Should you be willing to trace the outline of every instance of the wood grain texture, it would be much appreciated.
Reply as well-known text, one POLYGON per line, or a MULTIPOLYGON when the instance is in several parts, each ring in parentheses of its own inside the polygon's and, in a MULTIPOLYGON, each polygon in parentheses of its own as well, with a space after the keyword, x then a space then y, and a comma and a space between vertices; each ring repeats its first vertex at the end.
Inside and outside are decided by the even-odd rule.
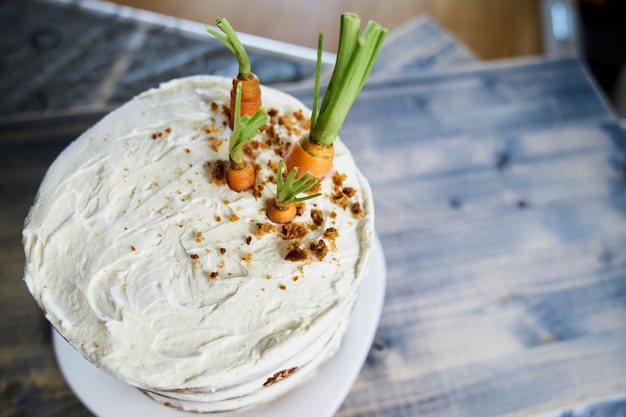
POLYGON ((468 70, 420 74, 368 82, 352 110, 341 134, 373 187, 377 213, 376 228, 381 237, 388 262, 388 293, 377 341, 355 387, 339 412, 339 416, 530 416, 626 393, 626 257, 623 249, 626 243, 626 142, 622 132, 576 60, 511 63, 468 70))
POLYGON ((385 40, 370 75, 370 79, 380 76, 384 77, 419 71, 434 70, 440 70, 446 68, 457 67, 476 62, 477 58, 468 48, 442 28, 435 20, 426 15, 422 15, 417 18, 397 28, 390 33, 385 40))
MULTIPOLYGON (((83 111, 108 110, 123 103, 139 93, 170 79, 199 74, 229 75, 237 72, 237 64, 230 51, 220 42, 205 31, 205 27, 189 29, 177 21, 139 19, 135 10, 124 16, 117 14, 119 7, 102 10, 90 8, 83 3, 50 2, 39 0, 5 0, 2 4, 2 15, 12 35, 0 37, 0 47, 4 52, 0 60, 0 118, 29 112, 42 113, 77 109, 79 113, 83 111)), ((253 67, 267 85, 289 82, 309 77, 314 73, 314 64, 251 50, 249 56, 253 67)))
POLYGON ((50 326, 22 283, 24 255, 20 244, 23 221, 45 172, 57 154, 76 136, 57 136, 49 140, 28 143, 24 146, 14 142, 0 141, 0 247, 0 354, 0 416, 86 416, 90 415, 67 386, 58 368, 51 346, 50 326))

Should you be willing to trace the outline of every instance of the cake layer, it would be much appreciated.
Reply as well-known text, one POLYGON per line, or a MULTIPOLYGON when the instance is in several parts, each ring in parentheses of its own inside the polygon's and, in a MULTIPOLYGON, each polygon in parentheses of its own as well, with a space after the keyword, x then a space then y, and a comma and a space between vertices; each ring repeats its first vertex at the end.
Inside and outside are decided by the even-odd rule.
POLYGON ((230 411, 242 411, 257 407, 285 394, 295 387, 309 380, 319 371, 323 372, 323 364, 335 354, 339 348, 344 333, 351 317, 351 310, 348 310, 343 318, 329 330, 330 339, 321 338, 314 344, 307 347, 296 357, 286 361, 284 368, 278 371, 271 377, 266 380, 252 381, 242 386, 232 387, 213 393, 176 393, 172 396, 169 392, 145 392, 150 397, 167 406, 183 410, 201 413, 216 413, 230 411))
POLYGON ((135 386, 151 391, 194 392, 220 392, 229 387, 245 387, 248 392, 262 389, 254 381, 267 381, 312 345, 323 351, 324 343, 351 306, 368 261, 373 231, 373 205, 369 187, 340 139, 335 142, 335 161, 330 177, 321 182, 322 196, 306 202, 292 227, 274 226, 265 216, 265 206, 275 193, 276 164, 292 143, 308 130, 309 111, 297 99, 263 86, 263 102, 271 117, 270 125, 247 146, 246 156, 257 166, 257 185, 254 191, 238 193, 229 189, 223 178, 224 163, 228 160, 228 104, 231 81, 220 77, 198 76, 171 81, 140 95, 105 117, 68 147, 50 167, 26 221, 23 238, 26 255, 25 282, 51 323, 71 344, 98 367, 135 386))

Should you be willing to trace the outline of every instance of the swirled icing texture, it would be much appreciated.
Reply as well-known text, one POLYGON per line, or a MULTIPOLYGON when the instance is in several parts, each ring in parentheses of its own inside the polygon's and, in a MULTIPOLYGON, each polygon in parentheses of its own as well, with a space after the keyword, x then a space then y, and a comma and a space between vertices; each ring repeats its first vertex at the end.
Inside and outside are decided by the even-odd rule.
MULTIPOLYGON (((284 260, 292 242, 283 238, 279 230, 260 235, 258 224, 268 223, 263 210, 276 188, 270 181, 256 197, 250 192, 236 193, 213 177, 217 162, 228 160, 228 129, 222 105, 228 103, 230 80, 205 75, 174 80, 146 92, 115 110, 71 144, 48 169, 22 232, 26 256, 25 282, 51 323, 81 353, 106 372, 141 388, 152 390, 186 390, 218 393, 226 387, 243 387, 253 381, 263 381, 285 366, 303 366, 298 357, 310 345, 322 352, 339 321, 347 315, 367 263, 373 229, 373 209, 369 186, 358 170, 345 146, 337 139, 334 171, 346 175, 342 186, 357 190, 352 200, 360 203, 366 216, 359 218, 333 202, 334 185, 330 178, 323 180, 322 197, 307 202, 304 214, 295 221, 310 224, 310 209, 321 210, 324 222, 299 241, 303 248, 324 238, 324 231, 332 227, 340 232, 333 248, 321 262, 315 256, 298 263, 284 260)), ((306 117, 310 112, 294 98, 263 86, 264 106, 274 112, 272 135, 280 140, 269 146, 268 131, 256 137, 251 155, 260 169, 256 182, 265 182, 275 174, 271 169, 280 157, 280 145, 297 140, 307 122, 293 116, 301 109, 306 117), (276 121, 282 116, 297 127, 289 130, 276 121)), ((256 385, 241 390, 255 391, 262 387, 256 385)), ((236 390, 227 395, 246 395, 236 390)))

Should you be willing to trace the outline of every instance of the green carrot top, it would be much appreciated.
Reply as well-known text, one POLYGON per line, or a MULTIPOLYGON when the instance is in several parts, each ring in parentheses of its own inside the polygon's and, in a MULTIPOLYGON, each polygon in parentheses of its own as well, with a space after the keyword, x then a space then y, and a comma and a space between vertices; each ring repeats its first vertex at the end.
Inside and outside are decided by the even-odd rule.
POLYGON ((318 109, 319 81, 321 69, 321 55, 323 40, 323 33, 319 35, 313 107, 312 112, 310 137, 316 143, 329 146, 338 135, 340 129, 352 105, 356 99, 368 76, 373 66, 388 30, 372 20, 368 23, 359 37, 360 17, 354 13, 343 13, 341 19, 339 42, 336 62, 329 82, 323 96, 321 104, 318 109))
POLYGON ((295 203, 307 200, 320 196, 321 193, 300 197, 296 197, 301 193, 308 190, 319 182, 308 172, 296 178, 298 170, 294 167, 283 181, 283 161, 281 158, 278 163, 277 176, 277 188, 275 200, 278 207, 283 207, 292 203, 295 203))
POLYGON ((243 148, 246 143, 259 132, 259 129, 269 121, 269 117, 266 113, 264 108, 260 108, 253 116, 246 115, 240 116, 241 95, 242 87, 241 83, 237 85, 236 96, 236 104, 233 130, 230 137, 229 146, 229 158, 237 165, 244 163, 244 157, 243 148))
POLYGON ((207 31, 213 35, 223 43, 235 56, 238 62, 239 68, 239 74, 243 79, 251 75, 251 67, 249 58, 235 31, 227 19, 218 17, 216 20, 216 25, 223 33, 223 34, 212 28, 207 28, 207 31))

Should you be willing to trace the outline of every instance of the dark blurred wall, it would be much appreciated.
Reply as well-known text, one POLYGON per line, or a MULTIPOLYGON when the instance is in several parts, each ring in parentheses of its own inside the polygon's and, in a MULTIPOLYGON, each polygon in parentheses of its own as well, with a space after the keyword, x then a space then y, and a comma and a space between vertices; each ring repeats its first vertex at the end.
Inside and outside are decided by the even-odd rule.
POLYGON ((582 46, 584 55, 589 67, 601 86, 611 97, 615 99, 617 81, 622 67, 626 61, 626 0, 579 0, 578 4, 582 30, 582 46))

